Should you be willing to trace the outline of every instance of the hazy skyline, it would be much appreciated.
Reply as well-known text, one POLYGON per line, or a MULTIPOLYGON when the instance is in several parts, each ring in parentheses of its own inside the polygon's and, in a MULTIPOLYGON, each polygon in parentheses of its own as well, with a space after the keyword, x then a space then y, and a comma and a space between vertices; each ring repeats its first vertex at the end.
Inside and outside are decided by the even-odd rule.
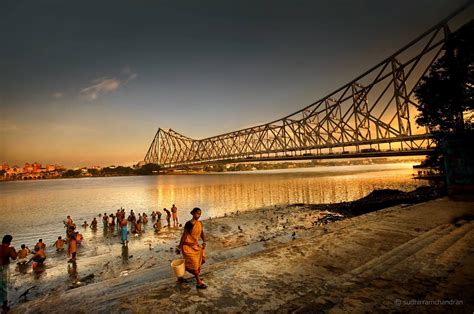
MULTIPOLYGON (((21 1, 7 0, 0 4, 0 36, 3 40, 0 50, 0 103, 2 108, 0 134, 1 162, 21 165, 26 162, 59 163, 68 166, 113 165, 130 165, 143 159, 158 127, 171 128, 189 137, 199 139, 275 120, 302 108, 338 88, 388 56, 464 4, 466 0, 358 1, 209 1, 201 3, 193 1, 87 1, 75 2, 53 1, 21 1)), ((465 21, 473 17, 472 7, 463 13, 465 21)))

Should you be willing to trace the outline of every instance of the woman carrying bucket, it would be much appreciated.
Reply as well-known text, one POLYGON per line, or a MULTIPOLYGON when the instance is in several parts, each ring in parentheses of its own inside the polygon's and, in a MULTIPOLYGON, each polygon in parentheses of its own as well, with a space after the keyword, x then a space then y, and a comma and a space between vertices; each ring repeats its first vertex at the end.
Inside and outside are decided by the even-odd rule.
POLYGON ((201 209, 195 208, 190 212, 193 218, 185 224, 179 247, 183 255, 185 262, 185 269, 196 277, 196 288, 201 289, 208 288, 200 278, 199 275, 201 271, 201 267, 205 260, 205 249, 206 245, 202 222, 198 221, 201 215, 201 209), (202 245, 199 244, 199 239, 202 239, 202 245))

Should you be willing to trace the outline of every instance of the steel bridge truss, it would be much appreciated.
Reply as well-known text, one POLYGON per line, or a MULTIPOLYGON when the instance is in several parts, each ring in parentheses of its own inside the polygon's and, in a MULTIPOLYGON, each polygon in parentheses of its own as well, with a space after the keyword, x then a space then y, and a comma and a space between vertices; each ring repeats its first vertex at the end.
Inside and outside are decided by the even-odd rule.
POLYGON ((459 10, 368 71, 332 93, 299 111, 273 122, 199 140, 190 138, 171 130, 158 129, 156 134, 144 159, 145 163, 159 164, 163 167, 175 167, 216 162, 233 162, 272 159, 300 156, 315 156, 353 153, 416 150, 427 151, 433 144, 431 133, 426 128, 416 128, 414 117, 417 107, 417 103, 414 97, 414 90, 431 65, 441 56, 449 30, 448 24, 461 10, 459 10))

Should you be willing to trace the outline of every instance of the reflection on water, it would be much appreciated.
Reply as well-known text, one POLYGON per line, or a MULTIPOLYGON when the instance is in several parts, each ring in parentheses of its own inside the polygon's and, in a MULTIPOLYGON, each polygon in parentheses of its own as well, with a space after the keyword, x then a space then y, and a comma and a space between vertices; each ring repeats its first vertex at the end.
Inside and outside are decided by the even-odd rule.
MULTIPOLYGON (((411 190, 424 183, 412 179, 412 169, 410 164, 386 164, 377 165, 326 167, 243 173, 233 173, 198 175, 179 175, 70 179, 1 183, 0 188, 2 219, 0 234, 10 233, 14 235, 13 244, 18 247, 23 243, 32 246, 37 238, 42 237, 47 244, 52 244, 56 238, 65 232, 62 221, 69 215, 78 223, 85 220, 89 222, 100 213, 110 213, 121 207, 141 213, 164 208, 169 208, 176 203, 180 222, 190 219, 189 211, 194 207, 203 208, 203 219, 210 217, 221 216, 228 212, 245 210, 277 204, 300 203, 329 203, 352 200, 365 196, 376 188, 392 188, 404 190, 411 190)), ((115 237, 114 232, 109 232, 105 237, 115 237)))
POLYGON ((67 270, 69 275, 69 279, 71 283, 74 283, 78 281, 78 277, 77 264, 76 262, 71 262, 73 263, 68 263, 67 270))
POLYGON ((30 264, 25 264, 27 263, 23 264, 24 263, 20 264, 17 264, 18 271, 23 274, 26 274, 27 273, 29 268, 31 267, 30 264))
POLYGON ((128 264, 129 252, 128 245, 122 245, 122 264, 124 265, 128 264))

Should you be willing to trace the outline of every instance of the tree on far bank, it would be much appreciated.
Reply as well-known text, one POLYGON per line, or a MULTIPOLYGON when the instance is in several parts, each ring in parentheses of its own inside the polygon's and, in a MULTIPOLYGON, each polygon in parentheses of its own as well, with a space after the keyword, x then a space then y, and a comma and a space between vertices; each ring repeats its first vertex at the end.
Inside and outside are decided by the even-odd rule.
POLYGON ((136 173, 140 175, 149 175, 158 173, 162 168, 161 166, 156 164, 150 163, 146 164, 141 167, 142 168, 136 169, 136 173))
POLYGON ((68 178, 75 177, 79 177, 82 173, 82 171, 80 169, 76 170, 70 169, 62 173, 62 177, 68 178))
POLYGON ((88 169, 88 171, 87 169, 88 173, 92 175, 93 176, 100 176, 100 171, 97 169, 88 169))

